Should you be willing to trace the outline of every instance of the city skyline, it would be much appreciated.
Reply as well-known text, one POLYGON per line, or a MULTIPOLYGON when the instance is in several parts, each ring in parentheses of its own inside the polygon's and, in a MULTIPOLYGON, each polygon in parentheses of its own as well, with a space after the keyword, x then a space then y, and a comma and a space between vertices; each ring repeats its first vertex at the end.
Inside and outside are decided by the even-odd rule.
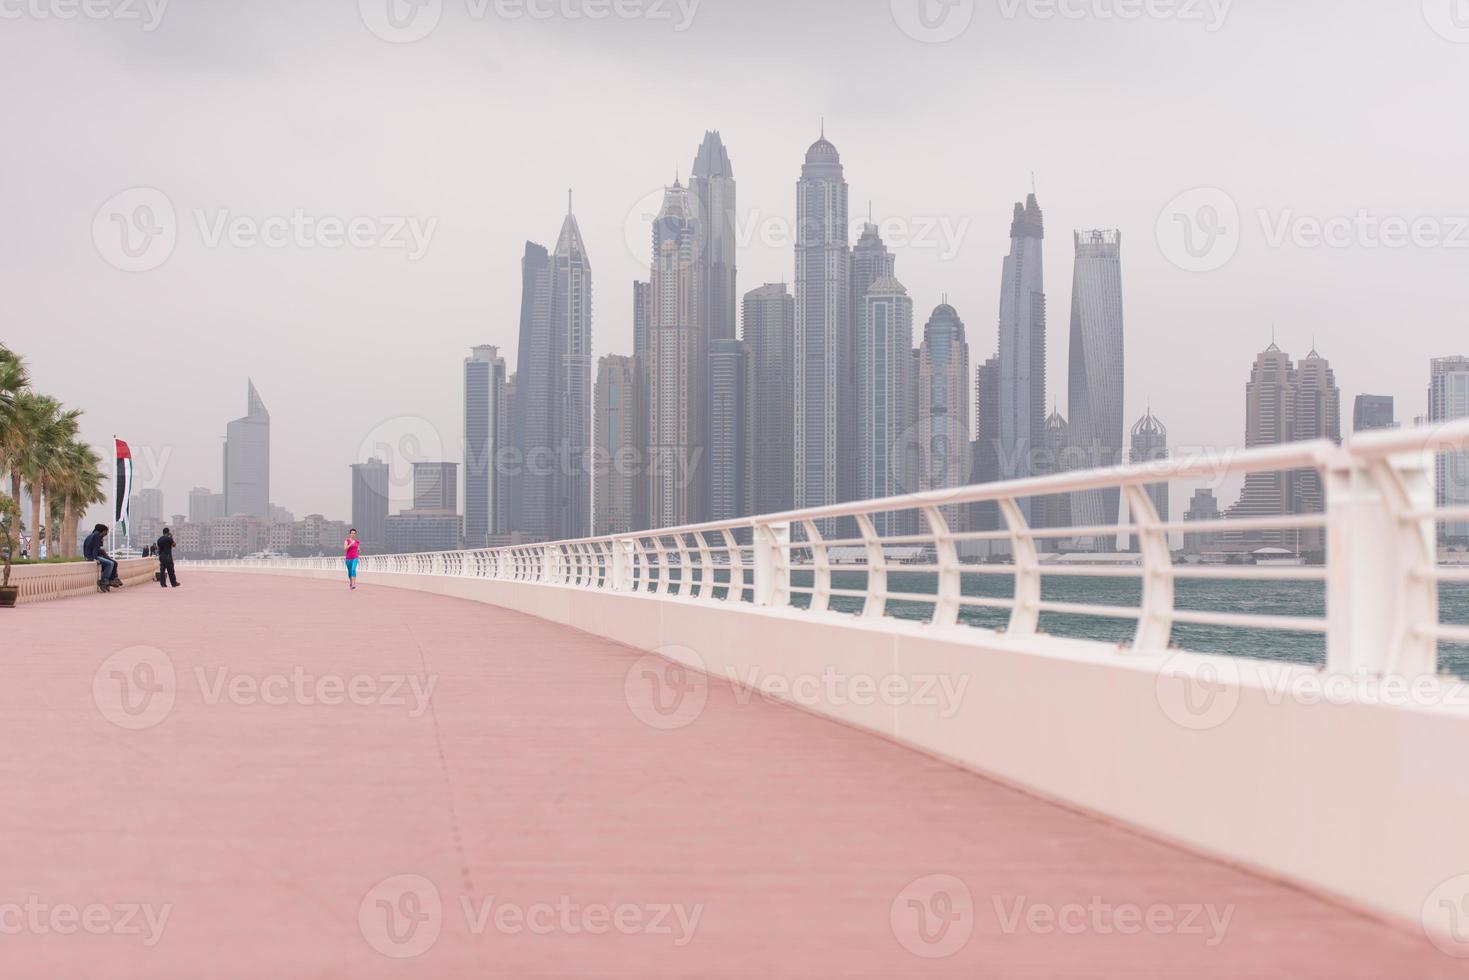
MULTIPOLYGON (((624 244, 641 199, 686 167, 702 132, 716 128, 738 153, 741 286, 790 280, 791 163, 825 118, 850 172, 854 224, 868 201, 920 310, 947 291, 974 331, 985 331, 999 295, 993 267, 1006 245, 995 233, 1033 172, 1054 233, 1047 246, 1052 306, 1070 295, 1067 231, 1116 226, 1129 236, 1128 420, 1153 396, 1178 441, 1222 447, 1238 443, 1237 420, 1219 417, 1238 387, 1228 371, 1175 370, 1205 337, 1218 364, 1246 363, 1276 321, 1281 341, 1303 351, 1314 332, 1331 348, 1348 397, 1365 390, 1396 396, 1404 421, 1422 412, 1422 364, 1443 350, 1457 322, 1453 250, 1277 245, 1268 233, 1289 218, 1453 216, 1459 209, 1452 153, 1427 152, 1404 183, 1399 147, 1422 144, 1422 108, 1454 81, 1460 50, 1433 32, 1416 11, 1360 10, 1345 24, 1321 3, 1234 12, 1226 29, 1212 34, 1183 24, 1009 21, 983 10, 966 33, 947 44, 924 44, 902 34, 885 7, 810 5, 781 13, 790 30, 761 37, 771 50, 804 53, 777 71, 751 70, 718 51, 768 8, 707 6, 684 34, 653 25, 609 24, 628 46, 586 49, 574 24, 521 22, 491 31, 449 20, 421 44, 386 48, 355 14, 279 7, 296 31, 263 31, 269 0, 247 10, 179 7, 155 35, 19 20, 6 32, 4 68, 21 85, 73 64, 81 87, 61 87, 53 114, 19 102, 0 110, 21 129, 55 134, 60 145, 106 137, 109 153, 77 152, 65 183, 25 158, 1 192, 16 226, 0 270, 15 310, 6 341, 26 351, 67 402, 88 408, 82 434, 96 447, 122 432, 136 448, 140 484, 157 480, 172 499, 216 480, 218 421, 238 414, 231 385, 214 384, 216 372, 256 379, 278 419, 315 417, 274 439, 274 497, 290 509, 347 512, 348 492, 334 474, 379 425, 413 417, 457 456, 460 413, 456 359, 415 345, 428 334, 456 352, 489 342, 516 357, 514 265, 524 234, 545 234, 575 185, 580 222, 603 283, 593 355, 631 351, 631 310, 615 296, 645 262, 624 244), (199 231, 224 217, 258 220, 298 208, 321 216, 396 215, 440 220, 430 251, 417 263, 391 250, 212 246, 199 231), (103 203, 132 187, 158 187, 178 212, 178 245, 165 265, 145 273, 123 273, 98 253, 90 228, 103 203), (1197 188, 1220 188, 1238 206, 1244 231, 1232 262, 1205 273, 1180 269, 1156 242, 1155 227, 1172 199, 1197 188), (1370 79, 1330 79, 1325 52, 1301 52, 1287 39, 1322 23, 1377 44, 1412 112, 1393 114, 1368 140, 1345 107, 1373 102, 1370 79), (540 105, 504 106, 500 125, 475 125, 489 72, 525 70, 566 42, 587 54, 557 86, 581 99, 552 120, 540 105), (625 68, 648 61, 709 71, 718 84, 672 100, 659 131, 621 140, 637 115, 625 68), (1237 100, 1210 114, 1149 82, 1160 69, 1229 78, 1247 51, 1255 68, 1237 100), (288 84, 291 53, 309 51, 327 71, 375 66, 352 101, 288 84), (256 135, 247 153, 188 90, 272 115, 286 103, 289 122, 256 135), (163 145, 143 149, 121 124, 138 98, 158 98, 177 126, 163 145), (856 51, 881 50, 889 69, 933 94, 900 101, 856 51), (103 323, 151 342, 111 349, 93 365, 78 357, 103 323), (1214 152, 1243 133, 1270 141, 1270 160, 1214 152), (166 413, 153 381, 164 370, 172 396, 198 406, 198 422, 166 413), (1392 323, 1401 356, 1383 362, 1366 354, 1382 325, 1392 323), (522 162, 494 151, 504 132, 524 133, 533 149, 522 162), (1074 76, 1108 97, 1075 99, 1042 82, 1049 73, 1065 87, 1074 76), (426 112, 406 80, 437 83, 442 97, 426 112), (908 149, 943 137, 955 153, 925 160, 908 149), (1128 133, 1128 154, 1078 153, 1128 133), (816 50, 799 38, 818 25, 840 42, 816 50), (584 147, 603 142, 619 150, 591 166, 584 147), (320 390, 346 385, 354 395, 323 406, 320 390), (1333 177, 1319 181, 1321 149, 1332 147, 1333 177), (217 362, 209 374, 180 369, 202 355, 217 362), (1159 126, 1138 127, 1137 105, 1146 103, 1159 126), (994 131, 1008 134, 997 148, 973 152, 994 131), (200 65, 199 50, 222 56, 223 68, 200 65), (105 398, 117 378, 142 381, 105 398), (76 120, 68 135, 54 129, 60 115, 76 120), (425 145, 436 176, 424 180, 425 145)), ((1066 352, 1053 327, 1048 374, 1064 377, 1066 352)))

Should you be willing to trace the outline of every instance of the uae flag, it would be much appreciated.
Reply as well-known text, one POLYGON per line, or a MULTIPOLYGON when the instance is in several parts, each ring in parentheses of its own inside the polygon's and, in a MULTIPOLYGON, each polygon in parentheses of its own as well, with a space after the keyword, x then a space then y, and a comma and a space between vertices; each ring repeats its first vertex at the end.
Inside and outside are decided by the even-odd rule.
POLYGON ((114 491, 116 535, 114 541, 124 541, 128 533, 129 508, 133 479, 133 463, 130 450, 126 442, 115 438, 116 451, 115 492, 114 491))

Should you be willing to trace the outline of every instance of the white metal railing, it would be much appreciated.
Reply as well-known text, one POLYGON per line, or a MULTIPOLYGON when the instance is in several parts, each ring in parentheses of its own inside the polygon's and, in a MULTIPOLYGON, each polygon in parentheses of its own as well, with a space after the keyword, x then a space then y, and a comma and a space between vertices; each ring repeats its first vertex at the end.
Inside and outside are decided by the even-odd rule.
MULTIPOLYGON (((891 615, 889 602, 922 604, 933 627, 958 627, 965 609, 1008 612, 1003 634, 1017 639, 1038 634, 1043 613, 1137 622, 1128 648, 1149 651, 1167 649, 1177 625, 1324 635, 1328 670, 1372 674, 1437 672, 1438 642, 1469 643, 1469 627, 1439 622, 1439 584, 1469 582, 1469 569, 1438 566, 1435 523, 1469 519, 1469 507, 1439 508, 1434 505, 1434 454, 1469 447, 1469 419, 1437 427, 1367 433, 1339 446, 1329 441, 1285 444, 1216 457, 1184 458, 943 490, 693 526, 570 541, 448 553, 363 557, 362 572, 446 575, 652 595, 694 602, 747 602, 760 607, 800 607, 812 615, 831 612, 834 599, 867 620, 891 615), (1154 483, 1312 470, 1320 477, 1325 506, 1323 512, 1194 522, 1161 520, 1146 491, 1154 483), (1320 533, 1326 561, 1318 567, 1176 566, 1172 561, 1170 534, 1230 534, 1294 530, 1320 533), (1323 583, 1324 617, 1181 609, 1174 594, 1177 581, 1222 580, 1323 583), (1023 502, 1059 494, 1118 488, 1128 504, 1128 522, 1106 527, 1031 527, 1023 502), (1053 566, 1042 563, 1038 542, 1055 538, 1136 536, 1140 554, 1136 566, 1053 566), (1043 583, 1052 576, 1139 579, 1142 593, 1136 605, 1054 601, 1043 598, 1043 583), (1001 529, 968 531, 952 519, 960 507, 995 503, 1001 529), (861 548, 866 564, 845 569, 862 575, 860 588, 839 581, 844 569, 832 565, 833 548, 861 548), (964 584, 989 575, 1014 579, 1009 596, 970 594, 964 584), (978 542, 1008 552, 1004 563, 968 563, 960 554, 978 542), (875 516, 909 513, 912 534, 878 534, 875 516), (896 588, 892 577, 909 572, 929 576, 933 592, 896 588), (922 548, 922 561, 898 564, 887 550, 897 545, 922 548)), ((338 557, 198 563, 220 566, 268 564, 280 568, 341 568, 338 557)))

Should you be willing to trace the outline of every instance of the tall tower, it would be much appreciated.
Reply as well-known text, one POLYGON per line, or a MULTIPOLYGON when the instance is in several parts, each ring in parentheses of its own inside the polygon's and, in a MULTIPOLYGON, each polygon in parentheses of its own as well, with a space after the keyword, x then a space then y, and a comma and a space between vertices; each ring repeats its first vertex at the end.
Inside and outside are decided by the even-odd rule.
POLYGON ((785 284, 766 284, 746 294, 743 301, 743 339, 750 348, 755 389, 753 400, 754 463, 753 468, 754 513, 759 514, 783 513, 794 508, 794 417, 794 301, 785 284))
MULTIPOLYGON (((1129 459, 1131 463, 1145 463, 1166 460, 1169 456, 1166 426, 1148 408, 1148 412, 1133 425, 1130 435, 1130 454, 1129 459)), ((1147 485, 1146 492, 1160 520, 1165 523, 1170 520, 1170 484, 1166 480, 1147 485)), ((1130 549, 1135 552, 1140 550, 1140 538, 1132 534, 1130 549)))
MULTIPOLYGON (((1120 258, 1120 231, 1075 232, 1075 259, 1070 331, 1069 400, 1071 444, 1087 469, 1120 464, 1123 444, 1124 330, 1120 258)), ((1073 519, 1078 526, 1105 526, 1119 523, 1120 488, 1081 491, 1073 495, 1073 519)), ((1115 550, 1115 544, 1102 550, 1115 550)))
MULTIPOLYGON (((870 326, 863 321, 868 312, 867 297, 874 283, 895 277, 895 258, 881 239, 877 225, 872 222, 869 217, 851 254, 849 292, 849 325, 847 349, 848 379, 842 386, 843 403, 839 410, 842 424, 838 437, 839 486, 850 488, 849 499, 871 499, 862 489, 859 441, 861 430, 860 419, 863 393, 860 382, 862 358, 872 353, 863 350, 863 337, 872 338, 870 326)), ((911 357, 911 311, 910 307, 909 342, 911 357)))
POLYGON ((247 415, 228 423, 224 454, 224 517, 241 515, 270 518, 270 415, 251 379, 247 384, 247 415))
MULTIPOLYGON (((889 275, 872 283, 865 295, 857 340, 858 370, 855 386, 858 398, 856 452, 858 467, 858 499, 876 499, 917 492, 918 461, 915 454, 913 407, 915 400, 912 360, 913 338, 913 303, 902 283, 889 275)), ((913 534, 912 512, 873 514, 874 523, 880 535, 913 534)))
MULTIPOLYGON (((1428 420, 1434 424, 1469 417, 1469 356, 1434 358, 1431 365, 1428 420)), ((1469 506, 1469 452, 1439 453, 1436 470, 1436 501, 1439 508, 1460 508, 1469 506)), ((1469 520, 1440 523, 1438 536, 1443 543, 1458 544, 1469 543, 1469 520)))
POLYGON ((843 486, 839 463, 843 408, 850 404, 849 363, 850 311, 850 254, 848 248, 848 188, 837 148, 823 136, 808 149, 797 188, 797 228, 795 252, 795 504, 799 508, 823 506, 851 499, 851 486, 843 486))
POLYGON ((527 241, 522 266, 522 293, 516 381, 515 442, 521 466, 517 489, 513 495, 515 506, 514 528, 534 540, 552 541, 552 516, 554 456, 556 355, 551 320, 551 294, 552 272, 550 255, 542 245, 527 241))
POLYGON ((710 376, 710 439, 708 445, 708 467, 710 475, 710 520, 726 520, 750 515, 753 508, 753 459, 754 447, 751 412, 754 395, 752 361, 748 345, 739 339, 715 340, 709 353, 710 376))
POLYGON ((369 553, 380 552, 386 547, 385 524, 390 508, 390 468, 386 462, 374 457, 364 462, 352 465, 352 526, 358 530, 361 547, 369 553))
MULTIPOLYGON (((1295 368, 1288 355, 1273 342, 1268 348, 1257 356, 1247 388, 1246 423, 1246 448, 1277 445, 1293 441, 1295 431, 1296 385, 1295 368)), ((1290 474, 1278 472, 1247 473, 1240 497, 1227 513, 1229 519, 1272 517, 1293 512, 1292 495, 1293 480, 1290 474)), ((1231 537, 1255 546, 1295 544, 1295 534, 1272 530, 1260 532, 1231 533, 1231 537)))
POLYGON ((635 530, 635 516, 639 466, 638 406, 636 357, 609 355, 599 360, 596 379, 594 423, 597 452, 600 461, 594 482, 594 534, 598 536, 629 533, 635 530))
POLYGON ((687 189, 677 182, 666 190, 663 206, 653 224, 653 250, 650 281, 646 376, 648 427, 649 504, 648 513, 650 528, 662 528, 702 522, 707 483, 706 447, 704 443, 706 400, 703 384, 707 356, 699 323, 699 232, 687 189))
MULTIPOLYGON (((1017 479, 1033 475, 1032 454, 1043 442, 1046 407, 1046 303, 1043 274, 1043 215, 1033 192, 1023 204, 1016 204, 1011 229, 1011 249, 1003 264, 999 326, 999 453, 1002 479, 1017 479)), ((1018 502, 1027 519, 1031 517, 1029 500, 1018 502)))
MULTIPOLYGON (((1330 439, 1339 444, 1342 440, 1341 427, 1340 392, 1328 361, 1313 348, 1305 359, 1296 364, 1292 441, 1330 439)), ((1321 513, 1325 507, 1325 495, 1320 474, 1313 469, 1292 472, 1290 498, 1293 513, 1321 513)), ((1320 529, 1302 530, 1300 548, 1301 552, 1324 552, 1324 532, 1320 529)))
POLYGON ((718 131, 710 131, 705 134, 694 163, 689 190, 700 234, 698 262, 701 324, 706 332, 706 344, 718 340, 734 340, 737 335, 737 268, 736 261, 737 237, 736 184, 729 156, 718 131))
POLYGON ((592 274, 581 233, 571 209, 568 194, 568 210, 558 240, 554 257, 551 303, 551 313, 556 351, 556 373, 554 398, 556 451, 551 534, 553 540, 581 539, 591 535, 591 503, 592 301, 592 274))
MULTIPOLYGON (((968 386, 968 352, 964 325, 954 308, 945 303, 936 308, 925 326, 924 338, 919 350, 917 421, 919 469, 918 490, 925 491, 955 487, 968 483, 971 456, 968 386)), ((966 530, 966 507, 947 507, 944 512, 952 530, 966 530)))
MULTIPOLYGON (((998 357, 993 357, 977 366, 975 381, 976 437, 974 446, 971 483, 990 483, 1000 480, 1000 464, 999 449, 1001 437, 999 427, 1000 405, 1000 365, 998 357)), ((971 522, 974 530, 986 531, 1000 529, 1000 517, 997 504, 991 501, 976 503, 971 509, 971 522)))
POLYGON ((510 489, 506 453, 512 441, 505 360, 495 346, 477 346, 464 361, 464 384, 465 470, 464 475, 465 543, 468 548, 485 548, 492 536, 507 534, 510 530, 510 489))

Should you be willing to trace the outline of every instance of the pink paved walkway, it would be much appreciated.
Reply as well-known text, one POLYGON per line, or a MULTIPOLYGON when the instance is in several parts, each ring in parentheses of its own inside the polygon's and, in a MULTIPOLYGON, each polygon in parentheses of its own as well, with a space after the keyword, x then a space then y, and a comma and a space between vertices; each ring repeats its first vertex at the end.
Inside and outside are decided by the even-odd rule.
POLYGON ((0 615, 0 978, 85 978, 670 977, 838 978, 1219 977, 1415 978, 1464 976, 1464 964, 1437 954, 1424 938, 1044 802, 875 738, 710 682, 706 707, 688 726, 656 730, 634 650, 491 607, 413 593, 275 578, 193 573, 177 594, 150 589, 38 605, 0 615), (336 678, 360 700, 325 706, 293 689, 295 671, 336 678), (431 709, 419 713, 406 677, 436 679, 431 709))

